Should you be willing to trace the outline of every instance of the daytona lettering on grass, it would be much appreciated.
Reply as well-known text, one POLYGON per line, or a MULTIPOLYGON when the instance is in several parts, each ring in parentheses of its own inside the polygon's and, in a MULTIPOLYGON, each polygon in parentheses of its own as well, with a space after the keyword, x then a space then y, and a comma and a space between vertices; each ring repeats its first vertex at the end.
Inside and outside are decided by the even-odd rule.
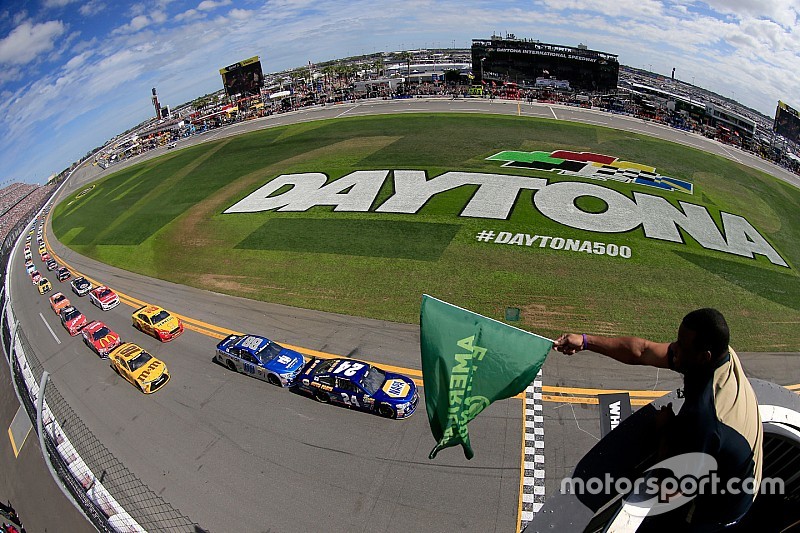
POLYGON ((624 245, 620 246, 616 244, 576 239, 566 239, 558 237, 520 233, 501 232, 497 233, 491 230, 483 230, 476 235, 476 239, 481 242, 492 242, 498 244, 503 244, 553 249, 599 255, 607 255, 611 257, 621 257, 629 260, 632 254, 631 248, 624 245))

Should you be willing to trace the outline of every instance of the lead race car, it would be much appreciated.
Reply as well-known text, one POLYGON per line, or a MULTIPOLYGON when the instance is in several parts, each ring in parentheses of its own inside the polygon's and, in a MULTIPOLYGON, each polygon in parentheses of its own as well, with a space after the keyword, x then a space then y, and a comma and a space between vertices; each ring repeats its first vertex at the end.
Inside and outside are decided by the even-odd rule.
POLYGON ((294 385, 296 376, 299 374, 306 362, 303 356, 298 352, 285 348, 279 344, 264 337, 253 335, 230 335, 217 344, 214 360, 226 366, 232 370, 247 374, 278 386, 287 387, 294 385))
POLYGON ((365 362, 338 358, 334 359, 314 359, 306 367, 297 379, 299 389, 310 394, 319 401, 325 403, 334 403, 374 413, 384 417, 400 419, 410 417, 416 409, 419 399, 417 388, 413 380, 403 375, 382 370, 365 362))

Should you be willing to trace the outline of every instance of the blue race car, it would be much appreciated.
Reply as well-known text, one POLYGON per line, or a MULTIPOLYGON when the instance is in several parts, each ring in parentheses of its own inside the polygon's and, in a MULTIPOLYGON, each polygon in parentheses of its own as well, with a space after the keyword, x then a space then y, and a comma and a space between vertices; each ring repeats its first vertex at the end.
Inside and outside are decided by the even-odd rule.
POLYGON ((300 353, 286 348, 264 337, 253 335, 231 335, 217 344, 215 357, 216 361, 226 366, 231 370, 247 374, 275 385, 285 387, 291 387, 294 383, 297 376, 303 368, 306 361, 300 353))
POLYGON ((408 377, 380 369, 367 363, 348 359, 313 359, 300 374, 297 378, 297 384, 299 389, 308 393, 320 402, 341 404, 345 406, 376 413, 382 417, 402 419, 411 416, 417 407, 419 396, 415 383, 408 377))

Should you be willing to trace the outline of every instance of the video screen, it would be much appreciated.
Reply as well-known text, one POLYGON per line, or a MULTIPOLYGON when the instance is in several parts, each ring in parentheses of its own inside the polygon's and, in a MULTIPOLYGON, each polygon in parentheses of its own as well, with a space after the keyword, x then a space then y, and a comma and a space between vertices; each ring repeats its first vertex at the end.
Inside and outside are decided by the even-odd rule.
POLYGON ((778 102, 773 130, 787 139, 800 144, 800 116, 797 111, 783 102, 778 102))
POLYGON ((256 56, 221 69, 220 72, 226 93, 229 97, 236 95, 249 96, 259 94, 263 83, 263 75, 262 68, 259 57, 256 56))

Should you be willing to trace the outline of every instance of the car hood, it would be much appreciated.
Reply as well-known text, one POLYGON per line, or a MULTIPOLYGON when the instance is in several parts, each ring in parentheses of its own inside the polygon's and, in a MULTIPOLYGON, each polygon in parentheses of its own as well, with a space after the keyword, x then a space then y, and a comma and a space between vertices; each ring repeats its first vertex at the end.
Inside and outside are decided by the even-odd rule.
POLYGON ((156 379, 166 371, 166 365, 160 360, 153 358, 149 362, 138 369, 134 372, 132 372, 132 377, 141 383, 144 383, 152 381, 156 379))
POLYGON ((392 374, 387 372, 387 377, 381 387, 374 395, 376 400, 397 403, 410 401, 416 393, 416 386, 410 378, 397 374, 392 374))
POLYGON ((284 373, 296 371, 304 365, 305 361, 302 355, 295 351, 285 348, 276 357, 263 366, 268 369, 278 373, 284 373))
POLYGON ((177 318, 173 316, 168 317, 170 318, 165 319, 158 323, 154 324, 155 327, 162 330, 169 331, 173 330, 179 327, 179 322, 177 318))

